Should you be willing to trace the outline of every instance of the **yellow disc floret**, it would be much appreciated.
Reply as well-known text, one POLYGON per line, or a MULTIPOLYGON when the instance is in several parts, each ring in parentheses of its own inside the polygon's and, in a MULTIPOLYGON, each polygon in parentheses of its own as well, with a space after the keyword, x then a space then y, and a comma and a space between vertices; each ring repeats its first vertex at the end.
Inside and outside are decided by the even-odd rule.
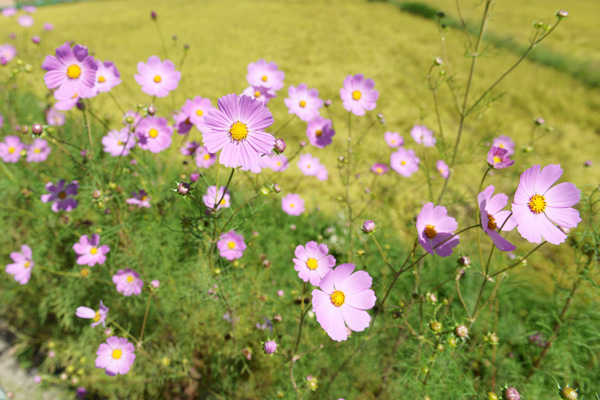
POLYGON ((134 277, 132 275, 128 275, 126 279, 128 283, 132 283, 134 281, 134 277))
POLYGON ((309 258, 306 262, 307 267, 312 270, 314 270, 318 267, 318 263, 316 259, 312 258, 309 258))
POLYGON ((229 132, 232 139, 238 141, 238 142, 244 139, 248 136, 248 130, 247 125, 243 123, 238 121, 231 125, 229 132))
POLYGON ((157 137, 159 132, 155 129, 153 128, 149 130, 149 135, 151 138, 155 138, 157 137))
POLYGON ((99 322, 101 318, 100 313, 99 315, 99 311, 97 311, 93 319, 95 323, 96 322, 99 322))
POLYGON ((120 349, 114 349, 112 353, 113 360, 114 359, 119 360, 122 356, 122 350, 120 349))
POLYGON ((161 76, 157 75, 153 78, 153 79, 155 83, 160 83, 162 80, 161 76))
POLYGON ((229 249, 234 249, 236 245, 235 246, 235 242, 231 241, 229 241, 227 245, 229 249))
POLYGON ((318 129, 320 130, 316 130, 315 134, 318 138, 319 137, 322 135, 322 130, 318 129))
POLYGON ((99 84, 100 83, 102 83, 106 82, 106 78, 104 76, 100 76, 98 79, 99 84))
POLYGON ((96 247, 92 247, 92 249, 90 251, 91 254, 93 255, 97 254, 98 250, 96 247))
POLYGON ((352 92, 352 98, 357 101, 361 99, 362 95, 362 93, 360 91, 356 90, 352 92))
POLYGON ((532 213, 536 214, 538 214, 543 213, 546 207, 546 201, 543 195, 535 194, 530 199, 528 203, 529 208, 532 213))
POLYGON ((436 231, 434 226, 432 225, 426 225, 425 230, 425 234, 428 238, 432 239, 436 237, 437 235, 437 231, 436 231))
POLYGON ((74 65, 70 65, 67 69, 67 74, 68 78, 72 79, 76 79, 79 78, 82 72, 80 67, 78 65, 72 64, 74 65))
POLYGON ((302 100, 299 102, 299 106, 302 108, 306 107, 306 101, 302 100))
POLYGON ((203 115, 203 110, 199 109, 197 111, 196 109, 196 114, 198 117, 202 117, 203 115))
POLYGON ((331 302, 334 306, 338 307, 342 306, 345 302, 345 294, 341 291, 338 290, 334 291, 330 297, 331 302))
POLYGON ((15 147, 9 147, 8 151, 10 155, 11 154, 12 154, 16 151, 15 147))
POLYGON ((23 268, 29 268, 31 265, 32 264, 28 261, 26 261, 23 266, 25 267, 23 268))
POLYGON ((496 222, 494 216, 488 213, 487 215, 488 217, 488 223, 487 225, 489 230, 496 230, 498 227, 496 222))
POLYGON ((260 90, 259 92, 258 90, 254 92, 254 94, 255 98, 259 98, 261 95, 260 90))
POLYGON ((263 82, 267 82, 268 78, 266 75, 263 75, 261 79, 263 82))
POLYGON ((58 198, 61 199, 61 200, 66 198, 67 196, 66 192, 64 191, 63 191, 58 194, 58 198))

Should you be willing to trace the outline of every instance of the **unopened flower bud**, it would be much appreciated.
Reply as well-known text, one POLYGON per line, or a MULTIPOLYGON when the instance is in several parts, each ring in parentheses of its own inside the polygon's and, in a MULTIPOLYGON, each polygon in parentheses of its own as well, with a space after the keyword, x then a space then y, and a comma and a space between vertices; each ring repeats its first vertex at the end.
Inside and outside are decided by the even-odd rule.
POLYGON ((570 229, 565 227, 559 226, 558 227, 564 234, 568 235, 570 233, 570 229))
POLYGON ((151 283, 151 287, 155 289, 158 289, 160 286, 160 281, 158 280, 152 280, 151 283))
POLYGON ((555 15, 560 19, 563 19, 568 17, 569 16, 569 12, 565 10, 558 10, 555 15))
POLYGON ((134 122, 134 118, 131 116, 127 116, 125 119, 126 123, 129 124, 133 124, 134 122))
POLYGON ((36 123, 32 125, 32 133, 36 135, 41 135, 43 132, 43 126, 40 124, 38 123, 36 123))
POLYGON ((545 122, 544 118, 540 118, 542 117, 538 118, 533 122, 537 125, 540 126, 545 124, 545 122))
POLYGON ((282 191, 282 187, 278 184, 277 183, 273 185, 273 191, 276 193, 280 193, 282 191))
POLYGON ((505 400, 520 400, 521 398, 520 394, 516 388, 512 387, 507 387, 504 392, 504 396, 505 400))
POLYGON ((455 279, 458 280, 462 279, 465 275, 466 273, 465 269, 461 268, 458 268, 456 272, 455 279))
POLYGON ((190 176, 190 180, 191 182, 195 182, 199 180, 200 174, 196 173, 192 173, 190 176))
POLYGON ((274 147, 277 153, 282 153, 284 152, 286 148, 286 144, 284 140, 280 138, 276 138, 278 139, 275 139, 275 143, 274 147))
POLYGON ((443 65, 443 59, 441 57, 438 57, 434 58, 434 63, 436 66, 440 66, 443 65))
POLYGON ((39 36, 36 35, 31 38, 31 41, 35 44, 39 44, 41 40, 39 36))
POLYGON ((445 17, 445 13, 441 11, 437 12, 436 16, 440 19, 444 18, 445 17))
POLYGON ((273 317, 273 321, 277 323, 283 322, 282 321, 282 316, 278 314, 274 316, 273 317))
POLYGON ((330 99, 327 99, 324 103, 325 106, 327 107, 331 106, 332 102, 330 99))
POLYGON ((92 196, 94 199, 98 199, 102 196, 102 192, 99 190, 94 190, 92 194, 92 196))
POLYGON ((300 144, 301 147, 306 147, 307 143, 306 141, 301 141, 300 144))
POLYGON ((432 321, 429 326, 432 331, 436 333, 438 333, 442 330, 442 326, 441 322, 437 321, 432 321))
POLYGON ((33 379, 34 383, 38 384, 42 382, 42 377, 38 375, 35 375, 33 379))
POLYGON ((490 400, 498 400, 498 396, 494 393, 492 392, 488 392, 487 395, 487 399, 490 400))
POLYGON ((493 345, 497 345, 499 341, 499 338, 496 333, 490 333, 487 338, 490 344, 493 345))
POLYGON ((562 398, 566 400, 575 400, 578 398, 578 394, 575 389, 572 388, 567 386, 562 389, 560 393, 562 398))
POLYGON ((452 347, 456 347, 457 345, 457 341, 455 337, 452 337, 448 339, 448 344, 452 347))
POLYGON ((466 256, 460 256, 457 261, 458 265, 466 267, 470 266, 471 262, 470 258, 466 256))
POLYGON ((152 20, 156 20, 157 18, 157 14, 154 10, 152 11, 151 12, 151 16, 152 20))
POLYGON ((184 50, 187 50, 185 51, 189 50, 190 46, 187 42, 185 45, 184 43, 184 50))
POLYGON ((469 333, 469 332, 468 328, 464 325, 459 325, 455 330, 456 335, 462 338, 467 337, 469 333))
POLYGON ((362 230, 365 234, 371 234, 375 232, 376 226, 375 222, 371 220, 367 220, 363 223, 362 230))
POLYGON ((181 182, 178 184, 177 191, 179 194, 184 196, 188 194, 190 189, 190 185, 188 183, 184 182, 181 182))
POLYGON ((432 304, 436 304, 438 300, 438 299, 435 293, 428 293, 426 297, 427 302, 428 302, 432 304))
POLYGON ((27 64, 24 66, 25 72, 30 73, 33 71, 33 66, 31 64, 27 64))
POLYGON ((264 343, 264 350, 266 354, 272 354, 276 352, 277 348, 277 343, 273 340, 268 340, 268 341, 264 343))
POLYGON ((29 127, 26 125, 25 125, 21 127, 21 132, 22 134, 26 134, 29 133, 29 127))
POLYGON ((260 190, 260 194, 264 196, 266 196, 270 194, 270 190, 268 188, 264 187, 263 186, 260 190))
POLYGON ((535 21, 533 25, 535 29, 536 28, 541 28, 546 24, 543 21, 539 20, 537 21, 535 21))
POLYGON ((150 116, 154 116, 155 115, 157 111, 155 106, 154 105, 150 105, 150 107, 149 105, 147 111, 150 116))

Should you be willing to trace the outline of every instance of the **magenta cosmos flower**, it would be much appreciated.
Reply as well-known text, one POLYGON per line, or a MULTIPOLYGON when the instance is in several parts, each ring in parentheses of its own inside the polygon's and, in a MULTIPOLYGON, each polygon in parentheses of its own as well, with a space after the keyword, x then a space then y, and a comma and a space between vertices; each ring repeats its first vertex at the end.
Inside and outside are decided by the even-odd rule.
POLYGON ((15 281, 22 285, 26 284, 30 279, 33 266, 34 268, 34 263, 32 259, 32 252, 31 248, 27 245, 21 245, 21 252, 10 252, 10 258, 15 262, 7 265, 6 266, 5 272, 9 274, 14 276, 15 281))
POLYGON ((69 43, 66 43, 56 49, 56 57, 51 55, 47 55, 41 67, 48 72, 44 76, 46 86, 50 89, 58 88, 55 94, 58 99, 78 97, 84 98, 93 96, 95 91, 93 91, 98 67, 93 57, 88 55, 88 51, 86 47, 81 45, 76 45, 71 49, 69 43))
POLYGON ((217 186, 210 186, 207 190, 206 194, 202 196, 203 201, 206 207, 211 208, 209 209, 214 209, 216 201, 220 201, 219 206, 218 204, 217 210, 224 208, 229 208, 231 204, 230 203, 230 196, 228 192, 223 195, 225 189, 222 185, 217 192, 217 186))
POLYGON ((97 264, 102 265, 106 260, 106 255, 110 250, 109 245, 104 245, 100 246, 100 237, 97 233, 89 237, 86 235, 81 236, 80 241, 72 246, 74 250, 78 255, 77 262, 78 265, 87 265, 91 267, 95 266, 97 264))
POLYGON ((138 137, 138 146, 145 150, 149 150, 153 153, 158 153, 169 148, 172 142, 172 138, 173 132, 172 127, 169 126, 166 118, 161 118, 153 116, 150 116, 141 121, 136 129, 136 133, 138 137))
POLYGON ((372 279, 366 271, 357 271, 353 273, 355 266, 349 263, 340 265, 325 275, 319 284, 319 288, 312 291, 312 303, 316 318, 322 327, 333 340, 340 341, 347 340, 348 336, 347 326, 351 331, 361 332, 369 326, 371 318, 367 311, 375 306, 376 298, 374 291, 370 289, 372 285, 372 279))
POLYGON ((401 175, 405 177, 410 177, 411 175, 419 170, 420 159, 415 155, 415 151, 411 149, 406 149, 401 147, 395 152, 391 154, 390 160, 390 164, 391 168, 401 175))
POLYGON ((218 103, 219 109, 212 112, 205 118, 206 129, 203 133, 203 142, 210 153, 215 153, 222 149, 219 162, 227 167, 237 168, 241 166, 247 170, 260 163, 262 155, 271 153, 275 142, 274 136, 263 131, 272 124, 274 120, 270 112, 263 103, 247 96, 240 97, 235 94, 230 94, 219 98, 218 103))
POLYGON ((96 60, 97 69, 95 79, 94 91, 97 93, 102 92, 108 92, 121 83, 120 74, 113 62, 109 61, 104 61, 96 60))
POLYGON ((501 169, 506 168, 513 165, 514 161, 509 159, 508 150, 498 147, 493 146, 489 151, 487 157, 487 161, 490 167, 497 169, 501 169))
POLYGON ((284 99, 285 104, 288 108, 290 114, 295 114, 303 121, 307 122, 319 116, 319 110, 323 105, 323 100, 318 97, 318 92, 315 88, 309 90, 307 84, 300 84, 297 88, 292 85, 288 88, 288 96, 290 97, 284 99))
POLYGON ((190 141, 192 142, 186 142, 183 147, 180 148, 181 153, 185 156, 192 156, 200 145, 195 141, 190 141))
POLYGON ((581 219, 578 211, 571 207, 580 201, 580 190, 572 183, 563 182, 555 186, 551 187, 561 176, 563 171, 559 165, 550 164, 542 169, 540 165, 535 165, 522 173, 512 206, 513 217, 516 221, 518 231, 528 242, 539 243, 544 240, 556 245, 565 241, 567 235, 558 227, 567 228, 575 228, 581 219))
POLYGON ((115 157, 122 156, 127 156, 132 148, 135 147, 135 135, 131 133, 127 126, 118 130, 112 130, 107 133, 107 135, 102 138, 102 143, 104 147, 104 151, 115 157))
POLYGON ((181 72, 175 70, 175 65, 169 60, 161 61, 160 57, 152 55, 148 58, 147 63, 138 62, 137 67, 138 74, 135 74, 135 79, 138 84, 142 86, 142 91, 147 94, 161 98, 167 96, 169 92, 176 89, 181 78, 181 72))
POLYGON ((188 115, 183 112, 178 112, 180 113, 175 113, 173 117, 174 121, 174 127, 180 135, 182 135, 188 133, 194 125, 192 124, 188 115))
POLYGON ((362 116, 365 115, 365 110, 370 111, 374 109, 379 95, 378 91, 374 89, 375 83, 372 79, 365 79, 362 74, 353 75, 348 75, 344 81, 343 86, 340 90, 340 95, 345 109, 350 112, 358 116, 362 116))
POLYGON ((319 170, 320 166, 321 166, 320 161, 317 157, 312 157, 312 155, 307 153, 300 156, 297 164, 299 168, 304 175, 311 176, 315 176, 319 170))
POLYGON ((515 228, 516 224, 514 218, 510 218, 510 211, 506 210, 502 210, 507 204, 508 198, 505 194, 499 193, 492 197, 495 187, 490 184, 483 192, 479 193, 477 200, 479 205, 481 222, 481 225, 485 233, 490 237, 497 248, 502 251, 514 251, 516 247, 500 235, 499 231, 509 231, 515 228))
POLYGON ((12 60, 16 56, 17 52, 14 46, 13 46, 9 44, 2 44, 4 45, 0 45, 0 63, 1 65, 5 65, 12 60))
POLYGON ((449 175, 449 168, 447 164, 442 160, 438 160, 436 163, 436 168, 439 174, 445 179, 447 179, 449 175))
POLYGON ((194 157, 196 164, 199 168, 208 168, 213 165, 216 161, 216 154, 209 152, 206 146, 198 146, 195 151, 194 157))
POLYGON ((241 258, 246 248, 243 236, 236 233, 234 229, 229 232, 222 234, 217 242, 217 247, 219 251, 220 256, 230 261, 241 258))
POLYGON ((132 192, 133 197, 126 200, 126 204, 136 205, 141 208, 150 208, 150 202, 151 198, 149 197, 147 192, 142 189, 138 192, 140 193, 132 192))
POLYGON ((278 70, 277 64, 273 62, 267 63, 263 58, 254 63, 250 63, 248 66, 247 80, 249 84, 255 87, 262 87, 276 91, 282 89, 285 75, 283 71, 278 70))
POLYGON ((401 146, 404 145, 404 140, 402 136, 399 133, 395 132, 385 132, 384 137, 385 142, 386 142, 389 147, 396 148, 401 146))
POLYGON ((27 146, 27 157, 26 162, 42 162, 46 160, 51 151, 51 149, 48 144, 46 140, 41 138, 36 138, 31 145, 27 146))
POLYGON ((305 211, 305 206, 304 208, 305 203, 303 199, 297 194, 289 194, 282 198, 282 207, 283 211, 289 215, 293 216, 297 216, 301 214, 305 211))
POLYGON ((456 220, 448 215, 445 207, 441 206, 435 206, 430 202, 425 204, 417 218, 416 227, 418 232, 419 242, 427 252, 433 255, 434 253, 440 256, 445 257, 451 255, 453 250, 459 243, 459 235, 454 236, 453 231, 457 229, 457 224, 456 220))
POLYGON ((182 112, 188 116, 190 122, 202 133, 205 129, 205 118, 208 113, 217 110, 212 104, 210 99, 197 96, 192 100, 188 99, 182 108, 182 112))
POLYGON ((94 327, 101 324, 105 327, 105 322, 109 309, 109 308, 105 306, 101 300, 100 303, 99 310, 97 311, 87 307, 81 306, 76 309, 76 316, 83 319, 92 319, 93 323, 89 326, 94 327))
POLYGON ((332 121, 324 118, 320 116, 318 116, 309 122, 307 126, 306 133, 310 143, 315 146, 319 148, 323 148, 332 143, 332 138, 335 134, 335 132, 332 128, 332 121))
POLYGON ((270 100, 271 99, 276 97, 274 90, 261 86, 250 86, 243 91, 242 94, 247 96, 252 97, 256 100, 260 101, 267 105, 270 100))
POLYGON ((0 142, 0 157, 4 162, 11 163, 17 163, 20 159, 22 155, 21 152, 25 149, 25 145, 23 144, 18 136, 6 136, 4 142, 0 142))
POLYGON ((116 287, 117 291, 125 296, 137 295, 141 294, 143 286, 143 282, 140 278, 139 274, 131 269, 125 269, 123 270, 118 270, 116 274, 112 276, 112 280, 116 287))
POLYGON ((507 150, 506 156, 510 156, 514 154, 515 142, 509 137, 504 135, 501 135, 493 140, 492 146, 507 150))
POLYGON ((67 185, 65 180, 59 180, 56 185, 50 182, 46 184, 45 189, 51 193, 40 196, 43 203, 53 202, 51 207, 52 211, 57 212, 60 210, 64 210, 69 212, 78 206, 78 201, 71 197, 77 195, 79 185, 77 181, 73 181, 67 185))
POLYGON ((382 175, 389 171, 389 167, 385 164, 381 163, 375 163, 370 169, 371 171, 377 175, 382 175))
POLYGON ((413 138, 417 144, 421 144, 425 147, 433 147, 436 142, 436 138, 434 137, 434 133, 430 130, 424 125, 415 125, 411 130, 410 134, 413 138))
POLYGON ((135 360, 136 356, 134 353, 135 349, 134 345, 128 342, 127 338, 120 338, 116 336, 112 336, 107 339, 107 342, 100 345, 96 353, 98 357, 96 358, 95 363, 96 368, 100 368, 105 369, 106 375, 113 376, 118 374, 123 375, 129 371, 135 360))
POLYGON ((336 260, 333 255, 328 255, 329 249, 325 244, 318 244, 314 241, 310 241, 304 246, 300 245, 296 247, 295 254, 296 258, 293 259, 294 263, 294 268, 298 273, 299 278, 306 282, 310 281, 310 284, 318 287, 321 280, 336 264, 336 260))

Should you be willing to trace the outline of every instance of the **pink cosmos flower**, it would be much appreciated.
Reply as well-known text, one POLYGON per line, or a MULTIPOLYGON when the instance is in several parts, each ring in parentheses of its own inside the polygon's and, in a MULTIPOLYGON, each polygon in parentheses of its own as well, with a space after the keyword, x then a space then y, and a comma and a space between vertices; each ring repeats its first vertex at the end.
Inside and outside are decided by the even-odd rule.
POLYGON ((123 270, 118 270, 116 274, 112 276, 112 280, 116 287, 117 291, 125 296, 137 295, 141 294, 143 286, 143 282, 140 278, 140 275, 132 269, 125 269, 123 270))
POLYGON ((32 5, 26 5, 22 7, 23 12, 32 13, 36 12, 36 7, 32 5))
POLYGON ((294 268, 298 273, 299 278, 306 282, 310 281, 310 284, 314 286, 318 286, 321 280, 336 264, 336 258, 332 255, 328 255, 329 249, 325 244, 318 244, 314 241, 310 241, 304 246, 300 245, 296 247, 295 254, 296 258, 293 259, 294 263, 294 268))
POLYGON ((326 167, 322 164, 320 164, 317 171, 316 175, 315 175, 318 180, 323 181, 327 181, 328 179, 328 171, 326 167))
POLYGON ((290 114, 295 114, 303 121, 307 122, 319 116, 319 110, 323 105, 323 100, 318 97, 318 91, 314 88, 309 90, 307 84, 300 84, 297 88, 292 85, 288 88, 288 96, 290 97, 284 99, 285 104, 288 108, 290 114))
POLYGON ((0 130, 4 125, 4 118, 1 114, 0 117, 0 130))
POLYGON ((202 196, 203 202, 207 208, 214 209, 216 201, 220 201, 217 210, 224 208, 229 208, 231 205, 230 200, 230 196, 228 192, 223 195, 225 187, 221 186, 218 191, 216 186, 209 186, 206 194, 202 196))
POLYGON ((198 146, 194 153, 194 157, 196 164, 199 168, 208 168, 213 165, 216 161, 216 154, 209 152, 206 146, 198 146))
POLYGON ((348 75, 344 81, 343 86, 340 90, 340 95, 345 109, 355 115, 360 116, 365 115, 365 110, 370 111, 374 109, 379 95, 378 91, 374 89, 375 83, 372 79, 365 79, 362 74, 353 75, 348 75))
POLYGON ((377 175, 382 175, 388 172, 389 171, 389 167, 385 164, 381 163, 375 163, 369 170, 377 175))
POLYGON ((150 116, 141 121, 136 129, 136 133, 138 137, 138 146, 145 150, 149 150, 154 153, 158 153, 165 150, 171 146, 173 132, 172 127, 168 126, 168 122, 166 118, 161 118, 153 116, 150 116))
POLYGON ((136 356, 134 353, 135 349, 134 345, 125 338, 121 338, 116 336, 112 336, 108 338, 106 343, 100 344, 96 354, 98 356, 95 361, 95 367, 105 369, 106 375, 113 376, 118 375, 116 374, 124 375, 129 371, 135 360, 136 356))
POLYGON ((267 63, 263 58, 254 63, 250 63, 248 66, 247 82, 254 87, 264 87, 276 91, 282 89, 285 75, 283 71, 279 71, 276 63, 272 62, 267 63))
POLYGON ((312 303, 316 318, 321 326, 333 340, 340 341, 348 340, 349 330, 359 332, 364 330, 369 326, 371 318, 367 311, 375 306, 376 298, 374 291, 370 289, 372 285, 372 279, 366 271, 357 271, 353 273, 355 266, 349 263, 340 265, 326 274, 321 281, 318 289, 312 290, 312 303))
POLYGON ((91 327, 95 327, 100 324, 106 327, 105 321, 109 310, 109 308, 105 306, 101 300, 100 303, 99 310, 97 311, 87 307, 81 306, 76 309, 76 316, 80 318, 87 319, 91 319, 94 321, 91 325, 91 327))
POLYGON ((175 113, 174 117, 173 115, 174 121, 174 127, 180 135, 183 135, 189 132, 194 125, 192 124, 188 115, 183 112, 178 112, 180 113, 175 113))
POLYGON ((132 192, 133 197, 126 200, 126 204, 136 205, 141 208, 150 208, 150 201, 151 199, 146 192, 142 189, 138 192, 140 193, 132 192))
POLYGON ((96 93, 101 92, 108 92, 121 83, 120 74, 113 62, 109 61, 104 61, 96 60, 97 69, 95 77, 95 81, 94 90, 96 93))
POLYGON ((9 44, 2 44, 4 45, 0 45, 0 63, 1 65, 5 65, 12 60, 16 56, 17 52, 14 46, 13 46, 9 44))
POLYGON ((315 176, 317 173, 321 164, 317 157, 312 157, 312 155, 307 153, 300 156, 297 164, 299 168, 304 175, 311 176, 315 176))
POLYGON ((44 22, 43 29, 47 31, 51 31, 54 30, 54 25, 50 23, 46 22, 45 24, 44 22))
POLYGON ((58 111, 56 108, 52 107, 47 111, 46 116, 46 120, 48 125, 53 126, 63 126, 66 120, 66 115, 62 112, 58 111))
POLYGON ((77 195, 79 185, 77 181, 73 181, 67 185, 65 180, 59 180, 56 185, 50 182, 45 185, 46 190, 50 192, 49 194, 45 194, 41 196, 41 201, 44 203, 52 202, 51 208, 55 213, 62 209, 69 212, 78 206, 78 201, 71 197, 77 195))
POLYGON ((305 211, 305 206, 304 208, 305 203, 303 199, 297 194, 289 194, 282 198, 282 208, 285 213, 292 216, 297 216, 301 214, 305 211))
POLYGON ((268 155, 268 160, 267 165, 268 163, 269 168, 276 172, 280 172, 285 170, 288 168, 289 164, 286 156, 282 154, 278 155, 279 154, 273 154, 269 156, 268 155))
POLYGON ((425 147, 433 147, 436 142, 433 131, 429 130, 425 125, 415 125, 411 130, 410 134, 413 138, 417 144, 421 144, 425 147))
POLYGON ((2 15, 5 17, 11 17, 17 14, 17 9, 14 7, 7 7, 2 10, 2 15))
POLYGON ((493 140, 492 146, 507 150, 506 156, 510 156, 514 154, 515 142, 509 137, 504 135, 501 135, 493 140))
POLYGON ((66 94, 55 91, 54 96, 57 101, 53 107, 54 108, 61 111, 67 111, 71 109, 76 106, 80 98, 77 94, 71 96, 66 94))
POLYGON ((551 187, 561 176, 563 171, 559 165, 550 164, 542 169, 540 165, 535 165, 522 173, 512 206, 513 217, 516 221, 518 231, 523 238, 533 243, 540 243, 544 240, 557 245, 565 241, 567 235, 558 227, 567 228, 575 228, 581 219, 577 210, 571 207, 580 201, 580 190, 572 183, 563 182, 555 186, 551 187))
POLYGON ((102 265, 106 260, 106 255, 110 250, 108 245, 99 246, 100 240, 100 236, 97 234, 93 234, 90 239, 87 235, 81 236, 79 242, 74 244, 73 247, 74 251, 78 254, 77 263, 79 265, 87 265, 91 267, 95 266, 97 264, 102 265))
POLYGON ((391 154, 391 160, 390 162, 391 168, 401 175, 405 177, 410 177, 411 175, 419 170, 420 159, 415 155, 415 151, 411 149, 406 149, 401 147, 395 152, 391 154))
POLYGON ((256 100, 260 101, 267 105, 270 100, 271 99, 276 97, 274 90, 267 88, 263 86, 250 86, 244 90, 241 94, 247 96, 252 97, 256 100))
POLYGON ((508 154, 508 150, 502 148, 496 147, 492 147, 489 151, 487 157, 487 161, 490 166, 495 169, 501 169, 506 168, 513 165, 514 161, 509 158, 508 154))
POLYGON ((447 179, 449 175, 449 168, 447 164, 442 160, 438 160, 436 163, 436 168, 440 175, 445 179, 447 179))
POLYGON ((204 119, 206 128, 203 134, 203 141, 209 152, 215 153, 222 149, 219 160, 224 166, 235 168, 240 166, 244 168, 249 169, 260 163, 261 155, 271 153, 275 142, 275 137, 263 130, 272 124, 274 120, 270 112, 263 103, 247 96, 240 97, 235 94, 230 94, 219 98, 218 103, 219 109, 212 112, 204 119))
POLYGON ((217 247, 219 251, 220 256, 230 261, 241 258, 246 248, 243 236, 236 233, 234 229, 228 232, 221 235, 217 243, 217 247))
POLYGON ((85 46, 79 45, 75 45, 72 50, 68 42, 56 48, 56 57, 51 55, 47 55, 41 67, 48 72, 43 76, 48 89, 53 89, 58 88, 55 95, 59 100, 76 97, 86 98, 94 96, 93 90, 98 67, 93 57, 88 55, 88 50, 85 46))
POLYGON ((386 132, 384 135, 384 139, 386 143, 387 143, 389 147, 396 148, 401 146, 404 145, 404 140, 402 136, 399 133, 395 132, 386 132))
POLYGON ((317 116, 309 122, 307 126, 306 133, 311 144, 319 148, 323 148, 332 143, 332 138, 335 134, 335 132, 332 128, 332 121, 324 118, 320 116, 317 116))
POLYGON ((147 63, 138 62, 137 67, 138 74, 135 75, 135 79, 138 84, 142 86, 142 91, 147 94, 161 98, 167 96, 169 92, 176 89, 181 78, 181 72, 175 70, 175 65, 169 60, 162 61, 159 57, 154 55, 149 57, 147 63))
POLYGON ((188 99, 182 108, 182 112, 188 116, 190 121, 200 132, 204 132, 205 128, 205 118, 208 113, 217 110, 212 104, 210 98, 204 98, 197 96, 192 100, 188 99))
POLYGON ((20 15, 17 19, 18 24, 26 28, 33 26, 34 22, 34 20, 31 16, 27 15, 20 15))
POLYGON ((457 229, 457 224, 456 220, 448 215, 445 207, 441 206, 435 206, 430 202, 424 205, 417 218, 416 225, 419 238, 419 242, 427 252, 433 255, 434 253, 440 256, 445 257, 451 255, 453 250, 459 243, 459 235, 454 236, 453 231, 457 229))
POLYGON ((132 148, 135 147, 135 135, 130 132, 128 128, 124 127, 119 130, 112 130, 107 133, 107 135, 102 138, 102 143, 104 147, 104 151, 115 157, 122 156, 127 156, 132 148))
POLYGON ((485 233, 490 237, 497 248, 502 251, 514 251, 516 247, 500 235, 499 231, 509 231, 515 228, 516 224, 514 218, 510 218, 510 211, 505 211, 501 210, 507 205, 508 197, 504 194, 500 193, 492 197, 495 187, 490 184, 483 192, 479 193, 477 200, 479 205, 481 222, 481 225, 485 233))
POLYGON ((25 285, 30 279, 33 266, 34 268, 34 263, 32 259, 32 252, 31 248, 27 245, 21 245, 21 252, 10 252, 10 258, 15 262, 10 264, 6 265, 5 272, 9 274, 14 276, 14 280, 21 285, 25 285))
POLYGON ((183 147, 180 148, 181 153, 185 156, 190 156, 194 154, 197 149, 200 145, 197 142, 193 141, 191 142, 186 142, 183 147))
POLYGON ((41 138, 36 138, 31 145, 27 146, 27 157, 26 162, 42 162, 46 160, 51 151, 51 149, 48 144, 46 140, 41 138))
POLYGON ((21 152, 25 149, 25 145, 23 144, 18 136, 6 136, 4 142, 0 142, 0 157, 4 162, 11 163, 17 163, 20 159, 22 155, 21 152))

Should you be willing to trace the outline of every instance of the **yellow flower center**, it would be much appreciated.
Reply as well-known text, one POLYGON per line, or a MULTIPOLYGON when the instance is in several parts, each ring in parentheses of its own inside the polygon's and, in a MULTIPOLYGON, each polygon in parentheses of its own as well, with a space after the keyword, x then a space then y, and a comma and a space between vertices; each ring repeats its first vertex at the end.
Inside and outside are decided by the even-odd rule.
POLYGON ((101 318, 100 313, 99 315, 99 311, 97 311, 93 319, 95 323, 96 322, 99 322, 101 318))
POLYGON ((245 124, 238 121, 233 124, 232 125, 229 131, 232 139, 233 139, 239 142, 240 141, 244 139, 248 136, 248 130, 246 124, 245 124))
POLYGON ((360 91, 356 90, 352 92, 352 98, 357 101, 361 99, 362 95, 360 91))
POLYGON ((152 128, 149 132, 149 136, 152 138, 156 138, 158 135, 158 131, 156 129, 152 128))
POLYGON ((122 350, 120 349, 114 349, 112 353, 113 360, 114 359, 119 360, 122 356, 122 350))
POLYGON ((70 65, 67 69, 67 74, 68 78, 72 79, 76 79, 79 78, 82 72, 80 67, 78 65, 72 64, 74 65, 70 65))
POLYGON ((92 249, 90 251, 91 254, 93 255, 97 254, 98 249, 96 247, 92 247, 92 249))
POLYGON ((205 154, 204 156, 204 160, 209 160, 210 159, 210 155, 209 154, 205 154))
POLYGON ((263 82, 267 82, 268 78, 266 75, 263 75, 261 79, 263 82))
POLYGON ((260 91, 255 91, 254 94, 255 98, 257 98, 261 96, 261 95, 260 91))
POLYGON ((376 172, 379 173, 383 173, 383 169, 381 167, 377 167, 379 168, 376 168, 376 172))
POLYGON ((130 275, 129 275, 126 280, 127 280, 128 283, 132 283, 134 281, 134 277, 130 275))
POLYGON ((302 108, 304 108, 306 105, 306 101, 302 100, 299 102, 299 106, 302 108))
POLYGON ((496 222, 494 216, 488 213, 487 215, 488 217, 488 229, 492 230, 496 230, 498 227, 496 222))
POLYGON ((153 79, 155 83, 160 83, 162 80, 161 76, 157 75, 153 78, 153 79))
POLYGON ((234 249, 235 247, 235 242, 231 241, 229 241, 227 245, 229 249, 234 249))
POLYGON ((294 208, 295 206, 294 202, 293 204, 292 202, 289 206, 291 207, 289 208, 294 208))
POLYGON ((99 84, 100 83, 102 83, 106 82, 106 78, 104 76, 100 76, 98 79, 99 84))
POLYGON ((503 144, 499 144, 498 147, 500 148, 504 148, 504 145, 503 144))
POLYGON ((140 200, 142 201, 146 201, 147 197, 148 196, 142 196, 140 200))
POLYGON ((125 145, 124 144, 122 141, 118 141, 118 145, 121 146, 125 145))
POLYGON ((406 161, 402 160, 404 161, 401 161, 401 165, 404 166, 406 165, 406 161))
POLYGON ((539 214, 545 211, 546 205, 547 204, 545 199, 542 195, 536 194, 535 195, 531 197, 529 203, 528 201, 529 210, 535 214, 539 214))
POLYGON ((318 138, 319 137, 322 135, 322 129, 321 131, 320 129, 316 131, 315 134, 318 138))
POLYGON ((501 161, 501 159, 499 157, 495 156, 493 158, 494 164, 502 162, 501 161))
POLYGON ((84 278, 88 276, 90 272, 90 270, 86 268, 82 268, 80 271, 80 275, 84 278))
POLYGON ((222 201, 221 199, 220 205, 226 205, 226 201, 224 198, 222 201))
POLYGON ((24 268, 29 268, 31 265, 32 264, 28 261, 27 260, 24 264, 24 268))
POLYGON ((342 306, 345 302, 345 294, 341 291, 335 290, 330 297, 331 302, 334 306, 338 307, 342 306))
POLYGON ((196 114, 198 117, 202 117, 203 115, 203 110, 199 109, 197 111, 196 109, 196 114))
POLYGON ((65 192, 63 191, 59 193, 58 196, 59 199, 65 199, 67 196, 65 192))
POLYGON ((35 150, 34 148, 34 153, 40 153, 41 151, 41 149, 37 148, 35 150))
POLYGON ((437 235, 437 233, 434 226, 432 225, 426 225, 425 230, 425 234, 428 238, 432 239, 436 237, 437 235))
POLYGON ((318 267, 318 263, 316 259, 312 258, 310 258, 306 261, 306 265, 309 269, 314 270, 318 267))
POLYGON ((9 147, 8 151, 10 155, 11 154, 12 154, 16 151, 15 147, 9 147))

